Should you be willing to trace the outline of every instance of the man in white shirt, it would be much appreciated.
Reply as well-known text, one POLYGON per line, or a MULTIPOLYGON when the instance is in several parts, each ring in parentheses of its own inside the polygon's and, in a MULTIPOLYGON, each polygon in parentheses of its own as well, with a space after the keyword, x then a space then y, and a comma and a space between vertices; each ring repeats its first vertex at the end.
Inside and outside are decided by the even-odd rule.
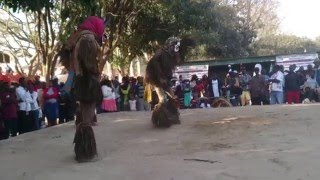
POLYGON ((281 71, 281 67, 278 65, 277 64, 274 68, 274 73, 269 80, 269 81, 271 84, 270 102, 270 104, 281 104, 284 102, 283 93, 283 91, 284 75, 281 71))
POLYGON ((217 98, 221 96, 220 91, 221 87, 221 83, 218 79, 217 75, 215 73, 214 75, 213 73, 212 78, 209 82, 209 88, 208 86, 209 92, 211 97, 217 98))
POLYGON ((16 94, 18 102, 18 122, 19 134, 20 134, 32 131, 33 129, 33 124, 31 120, 30 119, 29 113, 31 109, 31 104, 29 103, 33 102, 33 100, 30 93, 29 92, 26 88, 26 81, 24 77, 23 77, 19 79, 19 87, 16 88, 16 94))

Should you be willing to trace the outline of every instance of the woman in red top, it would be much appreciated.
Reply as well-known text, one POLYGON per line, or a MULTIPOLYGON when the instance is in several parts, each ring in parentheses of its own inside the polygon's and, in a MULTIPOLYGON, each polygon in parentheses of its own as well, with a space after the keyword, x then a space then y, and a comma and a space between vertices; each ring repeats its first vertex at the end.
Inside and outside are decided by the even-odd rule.
POLYGON ((57 125, 58 111, 58 96, 59 96, 58 92, 59 92, 57 88, 55 87, 53 87, 53 80, 50 80, 49 85, 50 86, 43 90, 43 98, 45 103, 44 108, 44 114, 47 119, 49 128, 51 126, 57 125))
POLYGON ((196 85, 193 89, 193 91, 195 95, 195 97, 199 98, 203 96, 204 92, 204 88, 205 89, 203 84, 199 79, 196 83, 196 85))
POLYGON ((2 102, 1 111, 1 118, 3 121, 4 125, 6 129, 6 137, 4 138, 9 138, 10 133, 12 137, 16 136, 17 134, 18 127, 17 120, 17 101, 15 91, 9 87, 9 83, 7 82, 6 81, 3 85, 3 90, 0 94, 1 104, 2 102))

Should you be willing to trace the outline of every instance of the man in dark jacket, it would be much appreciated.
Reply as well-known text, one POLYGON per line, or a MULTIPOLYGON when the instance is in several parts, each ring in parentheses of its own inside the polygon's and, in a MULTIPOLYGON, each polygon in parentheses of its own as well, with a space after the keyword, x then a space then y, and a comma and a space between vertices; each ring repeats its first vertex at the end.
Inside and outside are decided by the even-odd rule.
POLYGON ((265 95, 266 83, 265 78, 259 74, 260 69, 257 66, 254 70, 255 74, 255 76, 253 76, 250 83, 251 85, 251 89, 250 89, 252 105, 261 105, 261 101, 262 102, 265 95))
POLYGON ((286 97, 288 104, 296 103, 300 103, 300 83, 301 85, 300 79, 298 74, 294 72, 295 68, 295 66, 294 65, 290 65, 289 69, 289 73, 285 76, 285 85, 286 97))

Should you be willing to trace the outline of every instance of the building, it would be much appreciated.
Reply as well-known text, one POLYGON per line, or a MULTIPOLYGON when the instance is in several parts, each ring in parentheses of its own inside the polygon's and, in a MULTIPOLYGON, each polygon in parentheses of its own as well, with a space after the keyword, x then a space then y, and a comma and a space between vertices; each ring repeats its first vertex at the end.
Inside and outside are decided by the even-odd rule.
POLYGON ((246 67, 247 71, 253 72, 254 67, 259 63, 267 72, 271 72, 274 65, 278 64, 284 66, 285 70, 287 70, 291 64, 296 64, 298 68, 302 66, 306 69, 307 65, 312 64, 315 59, 319 58, 319 53, 304 53, 302 54, 277 55, 263 56, 250 57, 240 58, 217 59, 202 61, 192 61, 186 62, 181 66, 192 66, 209 65, 208 72, 209 77, 213 73, 220 75, 224 75, 230 70, 235 70, 239 72, 241 67, 242 66, 246 67))

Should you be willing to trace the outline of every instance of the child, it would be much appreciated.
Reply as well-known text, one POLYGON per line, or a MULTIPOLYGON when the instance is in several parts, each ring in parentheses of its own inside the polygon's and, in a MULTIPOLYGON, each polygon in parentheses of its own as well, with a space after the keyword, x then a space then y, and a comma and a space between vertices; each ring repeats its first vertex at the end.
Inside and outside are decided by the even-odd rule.
POLYGON ((130 109, 130 111, 136 111, 137 110, 136 107, 136 101, 135 97, 133 93, 130 93, 129 103, 130 109))

